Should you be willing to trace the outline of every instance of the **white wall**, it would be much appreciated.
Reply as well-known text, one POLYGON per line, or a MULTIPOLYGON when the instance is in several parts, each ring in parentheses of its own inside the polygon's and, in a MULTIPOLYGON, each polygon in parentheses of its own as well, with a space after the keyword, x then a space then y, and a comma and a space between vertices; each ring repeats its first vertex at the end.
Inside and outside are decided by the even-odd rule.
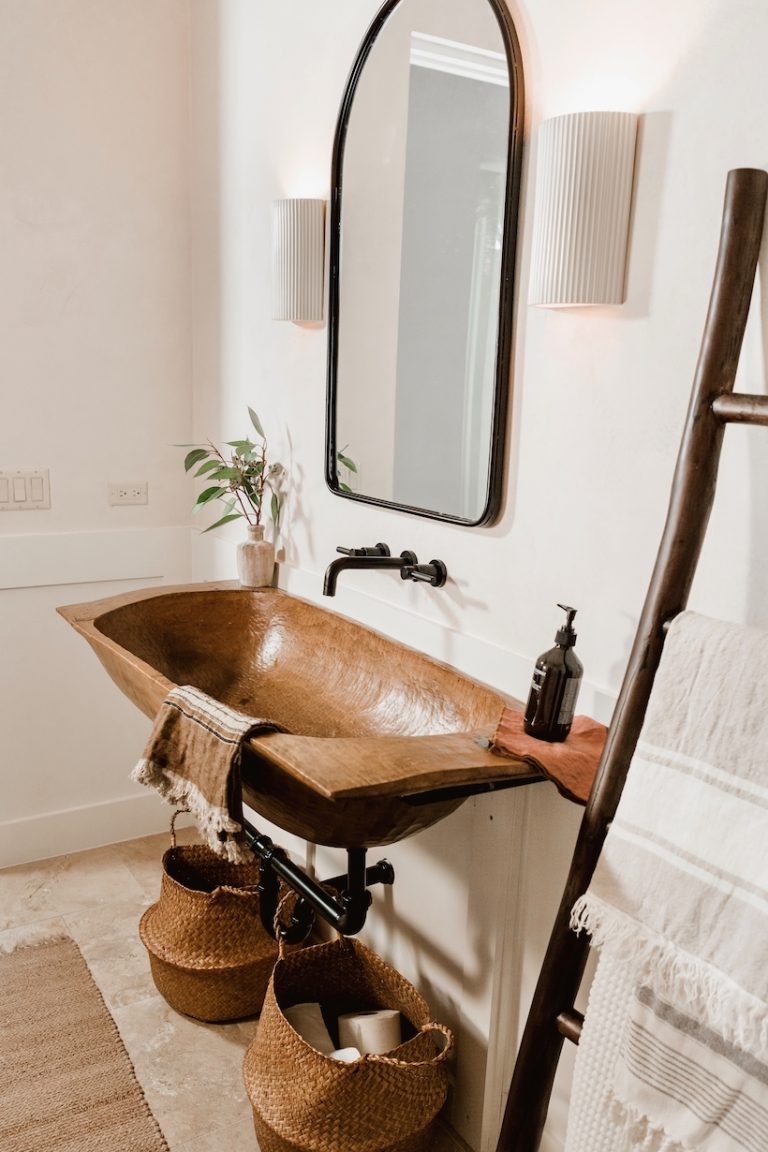
MULTIPOLYGON (((768 35, 768 9, 758 0, 686 0, 674 6, 654 0, 564 6, 555 0, 516 0, 511 6, 521 40, 528 87, 528 132, 521 212, 514 378, 506 504, 500 523, 490 529, 464 529, 361 506, 330 495, 323 483, 325 332, 269 320, 269 202, 281 196, 327 194, 334 119, 348 69, 377 0, 289 0, 267 7, 240 0, 193 5, 194 207, 200 264, 194 320, 196 433, 231 437, 243 428, 246 402, 260 411, 277 455, 293 469, 293 493, 287 509, 281 584, 318 600, 322 574, 337 544, 387 543, 446 560, 451 580, 440 592, 378 574, 343 574, 334 608, 439 654, 513 694, 524 695, 532 659, 552 642, 560 600, 578 605, 579 651, 588 672, 580 708, 604 719, 621 678, 658 542, 713 271, 726 170, 768 164, 768 133, 757 114, 768 95, 763 49, 768 35), (635 110, 642 113, 626 306, 560 313, 526 308, 536 127, 544 117, 593 107, 635 110)), ((524 1016, 577 826, 578 813, 546 786, 467 805, 441 826, 392 850, 400 875, 368 934, 427 985, 436 1010, 458 1025, 460 1043, 484 1068, 486 1039, 490 1034, 492 1085, 516 1049, 516 1000, 524 1016), (484 884, 517 919, 520 947, 498 965, 508 938, 494 934, 498 911, 478 892, 484 884), (483 846, 488 869, 481 882, 464 867, 483 846), (484 832, 493 815, 502 834, 488 845, 484 832), (502 978, 519 964, 522 980, 502 978)), ((734 619, 760 619, 768 580, 767 455, 758 431, 731 430, 717 505, 692 605, 734 619)), ((473 1148, 494 1148, 500 1101, 485 1100, 464 1059, 453 1120, 473 1148)), ((195 553, 199 575, 232 574, 230 536, 200 541, 195 553)), ((765 389, 761 318, 758 309, 744 356, 743 388, 765 389)), ((553 1107, 546 1139, 554 1149, 562 1138, 567 1086, 563 1077, 553 1107)))
POLYGON ((127 778, 148 734, 148 723, 110 685, 90 651, 54 611, 56 605, 94 599, 151 581, 188 578, 188 489, 174 442, 189 440, 191 420, 188 170, 189 15, 186 0, 27 0, 0 4, 0 469, 50 468, 51 511, 0 513, 0 852, 0 865, 129 837, 167 825, 164 807, 127 778), (150 484, 147 507, 108 507, 107 484, 138 479, 150 484))

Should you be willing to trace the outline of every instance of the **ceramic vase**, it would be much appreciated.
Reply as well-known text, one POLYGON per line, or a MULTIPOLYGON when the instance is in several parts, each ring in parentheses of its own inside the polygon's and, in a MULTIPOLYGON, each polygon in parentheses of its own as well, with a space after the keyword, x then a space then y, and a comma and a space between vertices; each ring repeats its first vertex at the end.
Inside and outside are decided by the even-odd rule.
POLYGON ((237 549, 237 567, 240 584, 244 587, 251 588, 270 586, 273 579, 275 556, 274 544, 264 539, 264 525, 248 525, 248 539, 239 543, 237 549))

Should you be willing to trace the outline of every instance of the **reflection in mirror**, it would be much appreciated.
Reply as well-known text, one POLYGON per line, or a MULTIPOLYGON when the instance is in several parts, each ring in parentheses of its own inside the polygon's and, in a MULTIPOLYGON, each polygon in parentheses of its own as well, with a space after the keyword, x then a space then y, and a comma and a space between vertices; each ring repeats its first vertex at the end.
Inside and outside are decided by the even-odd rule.
POLYGON ((448 9, 443 0, 388 0, 362 44, 342 103, 334 155, 331 249, 327 478, 332 489, 362 500, 465 523, 488 523, 498 514, 509 351, 522 103, 517 43, 506 10, 495 0, 459 0, 448 9), (338 452, 355 462, 356 472, 339 463, 338 452))

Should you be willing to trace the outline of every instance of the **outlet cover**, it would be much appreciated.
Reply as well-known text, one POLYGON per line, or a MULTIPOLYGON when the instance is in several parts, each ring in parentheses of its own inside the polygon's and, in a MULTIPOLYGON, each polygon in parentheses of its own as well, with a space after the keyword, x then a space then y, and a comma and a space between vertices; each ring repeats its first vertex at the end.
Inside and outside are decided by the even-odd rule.
POLYGON ((133 505, 144 505, 148 503, 148 482, 144 481, 113 483, 108 484, 108 501, 110 506, 133 505))

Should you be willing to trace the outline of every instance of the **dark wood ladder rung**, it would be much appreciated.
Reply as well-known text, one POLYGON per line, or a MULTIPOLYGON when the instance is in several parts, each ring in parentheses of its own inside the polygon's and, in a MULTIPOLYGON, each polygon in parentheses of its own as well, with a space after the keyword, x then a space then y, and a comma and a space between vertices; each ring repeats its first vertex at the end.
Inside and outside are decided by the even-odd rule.
POLYGON ((712 410, 715 416, 723 422, 762 425, 768 425, 768 396, 743 393, 725 393, 715 398, 712 404, 712 410))
POLYGON ((584 1019, 583 1014, 574 1009, 561 1012, 556 1019, 557 1030, 564 1037, 577 1045, 580 1040, 584 1019))

